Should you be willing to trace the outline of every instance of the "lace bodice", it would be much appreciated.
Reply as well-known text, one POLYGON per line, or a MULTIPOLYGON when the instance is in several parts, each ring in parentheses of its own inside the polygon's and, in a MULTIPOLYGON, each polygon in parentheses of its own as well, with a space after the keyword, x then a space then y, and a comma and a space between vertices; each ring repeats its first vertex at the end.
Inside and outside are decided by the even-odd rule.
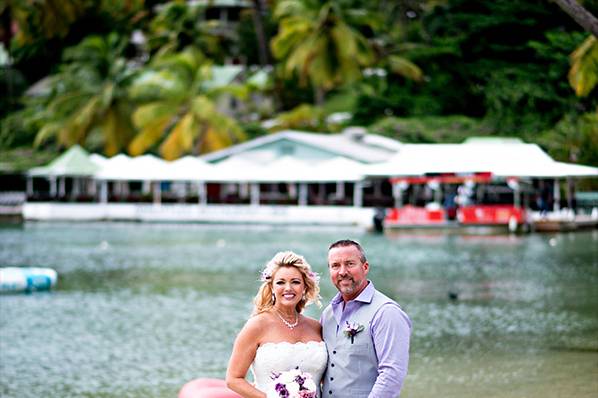
POLYGON ((272 371, 285 371, 298 367, 304 372, 309 372, 317 386, 318 385, 326 368, 327 360, 327 353, 325 343, 319 342, 311 341, 307 343, 300 342, 296 343, 281 342, 277 343, 266 343, 258 347, 254 361, 251 366, 256 388, 262 391, 266 392, 267 386, 272 380, 270 378, 272 371))

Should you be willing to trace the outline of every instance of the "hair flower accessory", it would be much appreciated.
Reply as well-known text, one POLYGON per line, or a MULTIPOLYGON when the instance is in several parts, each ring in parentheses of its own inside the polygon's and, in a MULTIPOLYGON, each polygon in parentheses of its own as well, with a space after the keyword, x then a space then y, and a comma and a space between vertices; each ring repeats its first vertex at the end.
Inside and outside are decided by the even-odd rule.
MULTIPOLYGON (((275 267, 276 269, 276 264, 271 262, 267 264, 265 268, 261 271, 260 276, 260 281, 263 282, 269 281, 272 277, 275 267)), ((317 273, 313 271, 309 271, 308 276, 311 279, 317 284, 319 283, 320 279, 320 275, 317 273)))
POLYGON ((260 277, 260 281, 262 282, 269 281, 272 277, 273 272, 276 265, 276 264, 271 262, 266 265, 266 266, 261 272, 260 277))
POLYGON ((350 322, 346 321, 346 325, 343 331, 346 336, 351 339, 351 344, 353 344, 355 335, 364 330, 364 325, 360 324, 356 322, 348 323, 350 322))

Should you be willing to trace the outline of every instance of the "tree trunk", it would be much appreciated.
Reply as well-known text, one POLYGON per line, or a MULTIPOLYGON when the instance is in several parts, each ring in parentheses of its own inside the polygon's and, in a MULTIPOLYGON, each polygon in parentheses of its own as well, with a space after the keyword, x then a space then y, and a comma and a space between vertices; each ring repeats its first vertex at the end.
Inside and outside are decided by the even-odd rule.
POLYGON ((557 5, 571 17, 581 26, 587 31, 598 37, 598 19, 581 5, 574 0, 553 0, 557 5))
POLYGON ((252 14, 256 36, 258 43, 258 53, 260 64, 263 68, 269 64, 268 55, 268 49, 267 45, 268 39, 265 33, 263 21, 262 16, 262 11, 261 0, 253 0, 254 9, 252 14))
POLYGON ((12 39, 12 23, 11 10, 11 6, 7 6, 2 14, 0 14, 1 22, 0 20, 1 28, 0 26, 1 31, 1 35, 0 40, 4 45, 6 51, 10 53, 10 43, 12 39))
POLYGON ((324 104, 325 96, 325 91, 322 87, 316 86, 313 87, 314 91, 314 99, 315 103, 317 106, 321 106, 324 104))

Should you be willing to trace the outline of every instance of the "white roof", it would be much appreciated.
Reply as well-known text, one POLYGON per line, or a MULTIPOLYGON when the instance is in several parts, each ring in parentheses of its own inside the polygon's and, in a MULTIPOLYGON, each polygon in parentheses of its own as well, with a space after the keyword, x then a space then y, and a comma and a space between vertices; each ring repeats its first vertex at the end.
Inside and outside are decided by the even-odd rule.
POLYGON ((418 176, 439 173, 466 173, 489 172, 496 176, 509 177, 541 177, 594 176, 598 175, 598 168, 556 162, 537 145, 513 142, 494 143, 480 142, 471 142, 466 144, 404 144, 397 154, 387 162, 381 163, 376 165, 366 166, 365 174, 371 176, 418 176))
POLYGON ((95 176, 96 179, 103 180, 116 180, 139 181, 161 181, 169 179, 166 166, 167 162, 152 155, 145 155, 132 158, 122 154, 106 160, 99 172, 95 176))
POLYGON ((264 167, 245 159, 238 157, 232 157, 212 166, 213 173, 205 181, 224 182, 251 182, 256 181, 256 175, 263 175, 265 172, 264 167))
POLYGON ((105 156, 98 154, 93 153, 89 155, 89 159, 94 163, 100 167, 104 165, 108 159, 105 156))
POLYGON ((361 181, 364 177, 364 171, 368 166, 344 157, 336 157, 329 160, 316 164, 322 179, 330 182, 335 181, 361 181))
POLYGON ((363 179, 363 175, 360 171, 363 165, 361 163, 340 157, 335 158, 314 164, 299 160, 290 156, 284 156, 268 165, 264 174, 258 177, 258 181, 276 181, 281 182, 285 181, 300 182, 325 182, 348 181, 355 181, 363 179))
POLYGON ((207 181, 214 172, 213 170, 214 166, 205 162, 197 157, 191 156, 186 156, 166 164, 166 173, 169 181, 207 181))
POLYGON ((364 133, 361 129, 352 128, 343 133, 327 134, 315 133, 287 130, 259 137, 249 141, 202 156, 203 159, 209 162, 227 158, 233 156, 239 156, 249 151, 256 151, 261 146, 285 139, 311 146, 330 153, 331 157, 341 156, 365 163, 372 163, 385 161, 391 158, 402 145, 399 141, 389 138, 377 135, 364 133))
POLYGON ((504 177, 525 177, 548 178, 579 177, 598 177, 598 168, 587 166, 561 162, 552 161, 542 164, 531 164, 524 169, 511 164, 506 163, 501 166, 496 168, 493 172, 494 175, 504 177))
POLYGON ((290 156, 283 156, 267 164, 260 164, 253 162, 242 156, 234 156, 230 158, 212 166, 212 172, 206 181, 233 182, 321 182, 354 181, 361 180, 363 176, 361 172, 362 163, 339 157, 314 164, 306 162, 290 156))

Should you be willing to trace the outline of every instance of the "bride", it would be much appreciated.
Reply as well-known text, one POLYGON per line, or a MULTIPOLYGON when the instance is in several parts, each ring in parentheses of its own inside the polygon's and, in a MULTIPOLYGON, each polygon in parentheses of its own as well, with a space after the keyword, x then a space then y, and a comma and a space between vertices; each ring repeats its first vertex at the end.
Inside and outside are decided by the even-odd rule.
POLYGON ((236 338, 226 374, 226 382, 228 387, 245 398, 264 398, 272 382, 272 372, 283 372, 297 368, 303 372, 310 374, 318 389, 326 367, 327 351, 321 336, 321 327, 318 321, 300 314, 305 306, 314 303, 319 304, 319 292, 318 277, 304 258, 290 251, 277 253, 266 266, 261 275, 262 284, 254 300, 254 312, 236 338), (247 382, 245 378, 250 366, 254 377, 254 385, 247 382))

